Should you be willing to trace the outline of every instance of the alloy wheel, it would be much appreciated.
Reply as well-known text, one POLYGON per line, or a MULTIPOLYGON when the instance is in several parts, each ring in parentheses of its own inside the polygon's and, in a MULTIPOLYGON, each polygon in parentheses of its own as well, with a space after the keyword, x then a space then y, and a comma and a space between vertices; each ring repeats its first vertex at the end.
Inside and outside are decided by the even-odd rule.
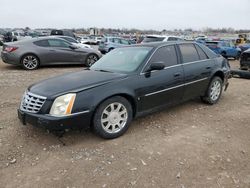
POLYGON ((87 59, 87 64, 88 66, 92 66, 98 59, 99 58, 95 55, 89 55, 87 59))
POLYGON ((23 65, 26 69, 31 70, 36 69, 38 66, 38 59, 35 57, 31 55, 27 55, 29 56, 24 57, 22 63, 23 61, 23 65))
POLYGON ((117 133, 121 131, 123 129, 127 122, 128 118, 128 113, 126 108, 123 104, 116 102, 108 105, 103 111, 101 117, 101 124, 103 129, 108 133, 117 133))
POLYGON ((210 96, 213 101, 219 100, 217 99, 220 97, 221 89, 221 83, 217 80, 213 82, 211 87, 210 96))

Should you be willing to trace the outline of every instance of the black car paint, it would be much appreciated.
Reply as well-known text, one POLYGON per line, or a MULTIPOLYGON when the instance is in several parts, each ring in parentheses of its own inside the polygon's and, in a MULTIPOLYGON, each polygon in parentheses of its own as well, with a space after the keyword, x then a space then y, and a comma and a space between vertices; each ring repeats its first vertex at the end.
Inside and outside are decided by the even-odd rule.
MULTIPOLYGON (((28 88, 30 92, 44 96, 48 98, 39 113, 33 116, 40 115, 36 124, 33 119, 30 123, 34 125, 40 125, 50 129, 58 129, 58 126, 46 126, 48 124, 52 124, 48 121, 49 112, 55 98, 67 93, 78 93, 72 110, 73 115, 83 112, 88 112, 88 116, 79 128, 88 127, 91 125, 91 119, 96 109, 100 103, 113 96, 118 95, 123 96, 129 100, 133 108, 133 113, 134 117, 140 116, 157 110, 162 107, 170 106, 177 103, 191 99, 195 97, 204 95, 209 84, 214 75, 222 76, 225 85, 230 74, 230 70, 224 58, 215 54, 205 47, 198 44, 206 53, 209 58, 208 61, 199 61, 190 63, 186 65, 182 63, 182 58, 178 46, 181 42, 169 43, 176 45, 178 60, 178 65, 166 68, 162 70, 152 72, 147 75, 148 62, 151 57, 158 48, 170 44, 168 43, 160 43, 154 46, 153 50, 142 64, 137 71, 128 74, 120 73, 102 72, 90 70, 85 70, 80 72, 68 74, 43 81, 28 88)), ((73 119, 71 120, 72 126, 68 126, 69 121, 62 121, 59 127, 63 129, 70 127, 75 128, 80 124, 73 119)), ((20 116, 25 116, 25 112, 18 111, 20 116)), ((32 120, 32 114, 27 114, 32 120)))
POLYGON ((241 69, 246 70, 250 69, 250 49, 249 49, 245 51, 241 54, 240 63, 240 65, 241 69))

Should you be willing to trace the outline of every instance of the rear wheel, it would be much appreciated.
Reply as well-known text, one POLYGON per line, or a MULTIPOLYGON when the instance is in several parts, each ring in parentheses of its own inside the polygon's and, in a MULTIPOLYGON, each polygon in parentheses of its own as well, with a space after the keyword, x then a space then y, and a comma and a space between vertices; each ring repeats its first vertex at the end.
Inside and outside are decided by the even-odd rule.
POLYGON ((91 54, 87 56, 86 60, 85 65, 89 67, 93 65, 99 58, 96 54, 91 54))
POLYGON ((206 92, 206 95, 201 97, 202 101, 206 103, 211 104, 211 105, 217 103, 219 100, 221 96, 223 87, 223 83, 221 78, 216 76, 217 77, 214 77, 210 83, 208 88, 206 92))
POLYGON ((93 122, 93 128, 96 133, 103 138, 110 139, 116 138, 120 136, 125 133, 128 128, 130 123, 132 120, 132 109, 131 105, 125 98, 118 96, 105 100, 100 106, 99 106, 94 115, 93 122))
POLYGON ((29 55, 25 55, 22 59, 21 61, 22 67, 26 70, 34 70, 38 68, 39 66, 39 60, 36 56, 32 54, 27 54, 29 55))

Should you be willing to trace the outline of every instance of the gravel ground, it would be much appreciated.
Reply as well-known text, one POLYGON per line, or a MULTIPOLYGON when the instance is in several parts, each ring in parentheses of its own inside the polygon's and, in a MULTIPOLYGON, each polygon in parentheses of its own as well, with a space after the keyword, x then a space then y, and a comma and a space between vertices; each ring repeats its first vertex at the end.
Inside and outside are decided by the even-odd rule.
MULTIPOLYGON (((232 188, 237 187, 250 188, 250 115, 250 80, 238 79, 231 79, 229 87, 218 104, 213 106, 205 105, 197 99, 160 112, 155 114, 134 120, 127 133, 118 139, 110 140, 104 140, 96 136, 89 131, 83 132, 69 132, 61 139, 66 145, 65 147, 57 137, 43 130, 28 126, 23 126, 18 122, 16 110, 19 105, 21 97, 26 87, 35 82, 59 74, 81 70, 83 67, 47 67, 34 71, 25 71, 13 66, 4 64, 0 61, 0 144, 0 187, 76 187, 135 187, 212 188, 232 188)), ((229 61, 233 67, 238 67, 239 61, 229 61)))

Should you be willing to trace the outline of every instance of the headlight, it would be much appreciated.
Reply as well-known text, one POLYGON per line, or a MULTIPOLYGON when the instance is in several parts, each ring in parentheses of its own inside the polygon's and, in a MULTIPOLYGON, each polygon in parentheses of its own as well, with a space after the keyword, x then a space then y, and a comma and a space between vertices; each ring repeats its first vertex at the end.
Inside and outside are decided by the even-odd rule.
POLYGON ((71 114, 72 107, 73 107, 76 95, 77 94, 67 94, 62 96, 61 96, 55 99, 55 100, 50 110, 50 115, 55 116, 63 116, 71 114))

